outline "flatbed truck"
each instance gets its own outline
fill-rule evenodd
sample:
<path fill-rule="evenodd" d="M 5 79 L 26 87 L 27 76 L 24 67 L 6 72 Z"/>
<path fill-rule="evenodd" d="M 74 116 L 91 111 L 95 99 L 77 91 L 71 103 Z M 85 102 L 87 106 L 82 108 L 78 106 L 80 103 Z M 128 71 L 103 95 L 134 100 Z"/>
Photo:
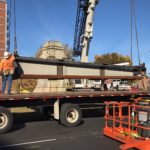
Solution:
<path fill-rule="evenodd" d="M 101 65 L 89 63 L 82 63 L 88 61 L 88 54 L 89 44 L 91 40 L 92 36 L 93 29 L 93 25 L 94 7 L 98 4 L 99 0 L 90 0 L 88 1 L 79 1 L 78 6 L 76 26 L 75 45 L 80 46 L 83 48 L 81 51 L 76 51 L 81 57 L 81 63 L 77 62 L 66 62 L 54 60 L 47 60 L 35 58 L 17 57 L 16 56 L 17 68 L 16 74 L 19 76 L 16 78 L 49 79 L 103 79 L 113 79 L 120 78 L 127 79 L 132 78 L 133 80 L 135 73 L 137 76 L 137 72 L 142 71 L 142 69 L 138 67 L 122 67 L 110 65 Z M 150 96 L 150 94 L 146 92 L 142 92 L 104 91 L 93 91 L 91 92 L 88 91 L 84 92 L 74 92 L 44 93 L 34 94 L 36 93 L 26 94 L 0 95 L 0 133 L 4 133 L 10 130 L 13 124 L 13 115 L 8 109 L 14 107 L 42 107 L 44 113 L 49 110 L 49 112 L 53 111 L 53 115 L 55 119 L 60 121 L 60 123 L 68 127 L 72 127 L 76 126 L 80 124 L 82 118 L 82 114 L 81 107 L 83 105 L 104 104 L 104 100 L 111 101 L 128 101 L 133 97 L 137 98 L 143 96 L 145 97 Z M 81 19 L 80 13 L 84 13 L 83 18 Z M 83 37 L 83 41 L 79 45 L 80 41 L 81 37 Z M 85 25 L 79 28 L 79 26 L 83 20 L 82 24 Z M 78 50 L 81 48 L 79 47 L 73 49 Z M 78 31 L 84 31 L 79 34 L 78 35 Z"/>
<path fill-rule="evenodd" d="M 13 125 L 13 115 L 9 110 L 9 108 L 18 107 L 28 107 L 32 108 L 41 107 L 43 111 L 43 114 L 49 113 L 53 113 L 53 115 L 54 119 L 58 120 L 63 125 L 69 127 L 74 127 L 80 124 L 82 119 L 82 107 L 83 105 L 90 106 L 96 104 L 104 104 L 104 101 L 130 101 L 134 96 L 134 98 L 143 97 L 150 97 L 150 93 L 146 92 L 136 91 L 87 91 L 77 92 L 71 91 L 73 92 L 68 92 L 40 93 L 20 94 L 4 95 L 0 95 L 0 133 L 5 133 L 9 131 L 12 127 Z"/>
<path fill-rule="evenodd" d="M 15 107 L 27 107 L 35 109 L 40 108 L 41 112 L 46 116 L 53 114 L 54 119 L 58 120 L 62 125 L 69 127 L 74 127 L 80 124 L 82 119 L 82 107 L 93 107 L 97 105 L 104 105 L 104 101 L 128 101 L 133 97 L 137 98 L 143 96 L 149 96 L 149 93 L 145 92 L 133 91 L 78 91 L 73 91 L 69 92 L 68 91 L 64 92 L 58 92 L 40 93 L 20 94 L 4 95 L 0 95 L 0 133 L 4 133 L 10 130 L 13 125 L 13 116 L 9 109 Z M 53 60 L 49 60 L 33 58 L 25 57 L 16 57 L 17 67 L 15 71 L 14 79 L 45 79 L 49 80 L 62 79 L 91 79 L 89 80 L 97 79 L 101 80 L 114 79 L 140 80 L 144 81 L 145 77 L 146 68 L 142 66 L 126 66 L 102 65 L 90 63 L 73 62 Z"/>

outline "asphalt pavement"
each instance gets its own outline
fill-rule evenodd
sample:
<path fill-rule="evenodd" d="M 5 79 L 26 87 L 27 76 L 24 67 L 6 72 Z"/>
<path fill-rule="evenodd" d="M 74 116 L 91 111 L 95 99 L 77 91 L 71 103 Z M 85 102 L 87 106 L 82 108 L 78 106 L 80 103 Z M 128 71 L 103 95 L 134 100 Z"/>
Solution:
<path fill-rule="evenodd" d="M 5 134 L 0 135 L 0 150 L 118 150 L 121 143 L 113 140 L 103 135 L 103 130 L 104 124 L 103 113 L 99 111 L 93 113 L 89 112 L 85 112 L 84 117 L 82 122 L 78 127 L 70 128 L 65 127 L 61 125 L 56 121 L 52 119 L 50 120 L 46 120 L 43 116 L 38 113 L 34 112 L 31 112 L 19 114 L 18 113 L 14 114 L 14 119 L 15 123 L 14 126 L 10 132 Z"/>

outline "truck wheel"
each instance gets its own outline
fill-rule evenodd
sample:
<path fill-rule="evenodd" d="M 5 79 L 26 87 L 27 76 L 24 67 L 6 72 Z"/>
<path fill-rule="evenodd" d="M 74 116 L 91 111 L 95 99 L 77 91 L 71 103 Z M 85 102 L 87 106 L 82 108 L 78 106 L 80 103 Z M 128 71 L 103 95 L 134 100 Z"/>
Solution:
<path fill-rule="evenodd" d="M 78 105 L 72 104 L 63 104 L 61 108 L 60 115 L 60 120 L 61 124 L 63 124 L 65 126 L 70 127 L 74 127 L 79 125 L 81 121 L 82 117 L 82 113 Z"/>
<path fill-rule="evenodd" d="M 13 124 L 13 117 L 10 111 L 3 107 L 0 107 L 0 133 L 4 133 L 8 132 L 11 128 Z"/>

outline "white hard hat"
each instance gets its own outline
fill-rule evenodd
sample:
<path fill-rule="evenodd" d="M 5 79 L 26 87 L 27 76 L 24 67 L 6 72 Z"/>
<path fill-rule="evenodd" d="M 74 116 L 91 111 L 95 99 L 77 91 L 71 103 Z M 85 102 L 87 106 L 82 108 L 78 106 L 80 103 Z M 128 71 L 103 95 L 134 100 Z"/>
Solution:
<path fill-rule="evenodd" d="M 5 51 L 4 54 L 4 58 L 8 59 L 7 58 L 9 57 L 10 53 L 7 51 Z"/>

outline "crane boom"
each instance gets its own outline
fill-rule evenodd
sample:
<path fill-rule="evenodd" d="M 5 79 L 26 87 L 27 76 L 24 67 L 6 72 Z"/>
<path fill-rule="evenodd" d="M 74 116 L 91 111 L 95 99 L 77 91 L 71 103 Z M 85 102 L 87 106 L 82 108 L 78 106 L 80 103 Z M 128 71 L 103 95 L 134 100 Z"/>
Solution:
<path fill-rule="evenodd" d="M 81 36 L 83 36 L 83 42 L 81 43 L 82 45 L 81 62 L 88 62 L 88 57 L 89 47 L 91 39 L 93 36 L 93 20 L 94 12 L 96 5 L 98 1 L 96 0 L 89 0 L 89 4 L 88 8 L 86 21 L 85 28 L 85 33 Z"/>
<path fill-rule="evenodd" d="M 81 56 L 81 62 L 88 62 L 88 54 L 90 42 L 93 35 L 93 20 L 94 12 L 95 8 L 99 1 L 100 0 L 78 0 L 78 5 L 76 21 L 75 35 L 74 40 L 74 56 Z"/>

